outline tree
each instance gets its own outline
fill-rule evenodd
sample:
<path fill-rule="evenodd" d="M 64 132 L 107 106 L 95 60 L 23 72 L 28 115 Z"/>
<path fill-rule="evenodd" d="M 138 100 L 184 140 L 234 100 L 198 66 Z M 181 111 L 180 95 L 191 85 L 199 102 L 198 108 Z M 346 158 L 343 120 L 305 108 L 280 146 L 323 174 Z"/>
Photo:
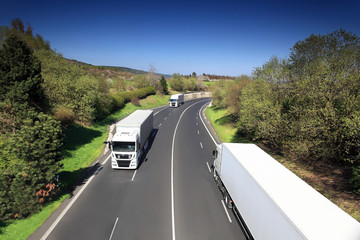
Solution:
<path fill-rule="evenodd" d="M 163 94 L 168 95 L 169 93 L 167 82 L 164 76 L 161 76 L 160 81 L 160 82 L 162 89 Z"/>
<path fill-rule="evenodd" d="M 174 73 L 176 74 L 173 74 L 171 78 L 169 80 L 169 84 L 172 89 L 176 91 L 184 91 L 185 89 L 184 83 L 185 81 L 184 76 L 183 78 L 180 74 Z"/>
<path fill-rule="evenodd" d="M 148 87 L 149 85 L 149 83 L 147 79 L 147 78 L 148 77 L 143 74 L 138 74 L 140 75 L 136 75 L 133 77 L 134 87 L 138 89 Z"/>
<path fill-rule="evenodd" d="M 41 85 L 43 83 L 43 79 L 41 75 L 41 68 L 40 61 L 34 56 L 32 51 L 23 40 L 20 40 L 17 36 L 13 35 L 5 40 L 0 50 L 0 101 L 3 101 L 9 104 L 13 107 L 20 108 L 24 108 L 28 105 L 35 107 L 40 108 L 41 102 L 44 98 L 44 94 Z"/>
<path fill-rule="evenodd" d="M 24 34 L 24 25 L 21 19 L 20 18 L 16 18 L 12 20 L 11 23 L 12 28 L 17 30 L 20 34 Z"/>
<path fill-rule="evenodd" d="M 290 91 L 284 112 L 291 123 L 289 130 L 294 141 L 291 145 L 297 148 L 292 150 L 305 158 L 312 157 L 313 161 L 342 159 L 353 164 L 359 164 L 360 159 L 359 136 L 359 128 L 357 124 L 360 114 L 360 94 L 359 90 L 360 80 L 360 38 L 341 29 L 327 35 L 312 35 L 303 41 L 297 42 L 292 49 L 290 56 L 290 67 L 292 78 L 290 82 Z"/>
<path fill-rule="evenodd" d="M 151 64 L 150 63 L 150 68 L 147 74 L 146 75 L 147 80 L 149 85 L 153 87 L 157 90 L 159 91 L 160 89 L 160 84 L 159 77 L 156 73 L 156 68 Z"/>

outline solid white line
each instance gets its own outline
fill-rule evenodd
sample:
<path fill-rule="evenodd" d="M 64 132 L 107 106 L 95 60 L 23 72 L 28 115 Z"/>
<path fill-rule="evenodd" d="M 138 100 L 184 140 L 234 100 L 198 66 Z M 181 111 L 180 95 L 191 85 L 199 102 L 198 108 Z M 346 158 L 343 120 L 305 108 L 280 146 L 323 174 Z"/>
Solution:
<path fill-rule="evenodd" d="M 228 218 L 229 222 L 232 223 L 232 221 L 226 207 L 223 200 L 221 200 L 223 206 Z"/>
<path fill-rule="evenodd" d="M 208 162 L 206 162 L 209 172 L 211 173 L 211 170 Z"/>
<path fill-rule="evenodd" d="M 182 117 L 187 110 L 194 105 L 198 103 L 194 103 L 185 109 L 180 116 L 175 128 L 173 136 L 172 146 L 171 161 L 171 204 L 172 222 L 172 240 L 174 240 L 176 239 L 175 232 L 175 220 L 174 201 L 174 156 L 175 138 L 178 126 L 180 122 Z"/>
<path fill-rule="evenodd" d="M 137 172 L 137 171 L 136 169 L 132 177 L 131 181 L 133 181 Z"/>
<path fill-rule="evenodd" d="M 203 147 L 202 142 L 200 142 L 200 145 L 202 149 Z"/>
<path fill-rule="evenodd" d="M 216 145 L 218 145 L 214 138 L 208 129 L 202 118 L 201 113 L 202 110 L 200 110 L 199 115 L 202 122 L 205 128 L 209 134 L 211 138 L 215 144 Z M 201 109 L 205 106 L 207 105 L 205 103 Z"/>
<path fill-rule="evenodd" d="M 165 107 L 159 111 L 155 113 L 154 112 L 154 116 L 158 114 L 160 112 L 168 108 L 166 107 Z"/>
<path fill-rule="evenodd" d="M 110 236 L 109 240 L 111 240 L 116 226 L 118 221 L 118 217 L 115 222 Z"/>
<path fill-rule="evenodd" d="M 104 164 L 110 159 L 111 155 L 110 153 L 109 157 L 102 163 Z"/>
<path fill-rule="evenodd" d="M 80 190 L 77 194 L 78 195 L 74 196 L 70 203 L 67 206 L 64 210 L 58 217 L 55 221 L 46 232 L 41 239 L 41 240 L 45 240 L 50 234 L 63 217 L 71 207 L 77 199 L 85 189 L 90 182 L 92 181 L 95 176 L 96 175 L 92 175 L 85 184 Z"/>

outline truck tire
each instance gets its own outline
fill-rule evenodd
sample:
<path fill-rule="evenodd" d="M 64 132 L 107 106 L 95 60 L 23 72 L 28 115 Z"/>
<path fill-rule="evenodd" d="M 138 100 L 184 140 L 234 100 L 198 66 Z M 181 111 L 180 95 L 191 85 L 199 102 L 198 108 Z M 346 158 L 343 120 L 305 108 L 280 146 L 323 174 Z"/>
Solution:
<path fill-rule="evenodd" d="M 225 205 L 228 209 L 232 209 L 233 205 L 232 206 L 232 201 L 227 192 L 226 194 L 225 192 L 224 197 L 224 201 Z"/>

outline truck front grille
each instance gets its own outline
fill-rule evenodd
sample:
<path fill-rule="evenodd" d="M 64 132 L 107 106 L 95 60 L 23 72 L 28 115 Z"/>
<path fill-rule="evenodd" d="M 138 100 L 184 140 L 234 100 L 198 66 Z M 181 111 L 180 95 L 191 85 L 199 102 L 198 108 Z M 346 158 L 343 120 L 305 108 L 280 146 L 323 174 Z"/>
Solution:
<path fill-rule="evenodd" d="M 118 167 L 129 167 L 131 161 L 129 161 L 117 160 Z"/>
<path fill-rule="evenodd" d="M 115 157 L 118 159 L 131 159 L 132 157 L 132 155 L 130 154 L 115 154 Z"/>

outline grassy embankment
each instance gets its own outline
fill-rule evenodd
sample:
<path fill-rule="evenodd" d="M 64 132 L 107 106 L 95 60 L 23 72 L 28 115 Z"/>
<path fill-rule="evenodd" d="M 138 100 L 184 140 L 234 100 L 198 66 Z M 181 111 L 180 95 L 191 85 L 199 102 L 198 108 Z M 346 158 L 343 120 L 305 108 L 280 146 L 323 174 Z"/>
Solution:
<path fill-rule="evenodd" d="M 87 168 L 101 153 L 104 146 L 103 141 L 106 140 L 108 133 L 109 125 L 138 109 L 147 109 L 168 104 L 167 103 L 170 96 L 164 96 L 154 95 L 140 101 L 140 106 L 135 106 L 129 102 L 124 108 L 117 111 L 100 122 L 94 123 L 92 127 L 85 127 L 78 125 L 73 125 L 67 130 L 63 154 L 64 157 L 62 161 L 63 167 L 60 173 L 61 187 L 67 189 L 65 193 L 58 197 L 57 199 L 46 204 L 42 211 L 26 219 L 16 220 L 5 222 L 0 225 L 0 239 L 4 240 L 25 239 L 31 235 L 60 205 L 65 199 L 69 197 L 69 189 Z"/>
<path fill-rule="evenodd" d="M 283 165 L 302 179 L 323 195 L 357 220 L 360 221 L 360 211 L 359 196 L 350 189 L 348 181 L 344 176 L 344 172 L 335 167 L 329 166 L 325 164 L 320 165 L 315 168 L 300 162 L 293 159 L 286 159 L 284 156 L 273 154 L 269 154 Z M 212 107 L 206 109 L 207 118 L 211 121 L 214 128 L 222 142 L 245 142 L 247 141 L 238 136 L 236 129 L 236 125 L 233 120 L 234 120 L 226 109 L 220 109 Z M 271 153 L 271 151 L 263 146 L 259 146 L 267 152 Z"/>

